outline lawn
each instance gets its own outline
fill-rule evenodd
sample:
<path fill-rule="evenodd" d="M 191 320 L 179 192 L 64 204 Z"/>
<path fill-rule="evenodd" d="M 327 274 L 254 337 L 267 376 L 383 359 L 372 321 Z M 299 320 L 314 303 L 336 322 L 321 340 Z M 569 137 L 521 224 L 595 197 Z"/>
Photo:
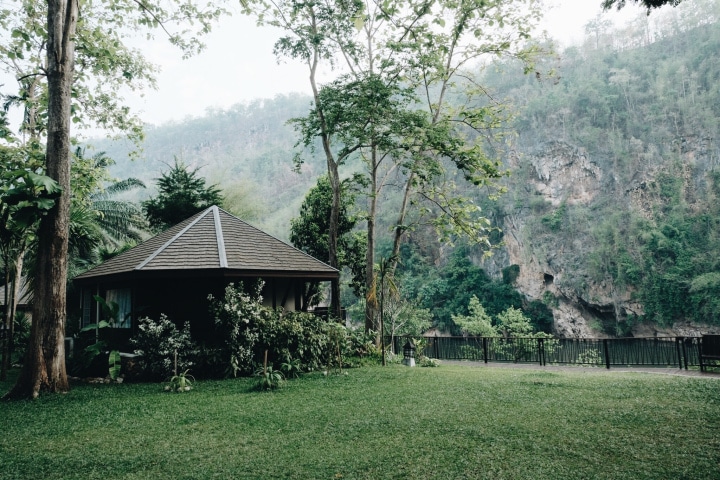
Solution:
<path fill-rule="evenodd" d="M 0 479 L 197 479 L 216 478 L 379 479 L 447 479 L 478 478 L 501 479 L 720 479 L 720 380 L 636 373 L 539 370 L 453 366 L 413 369 L 394 365 L 350 370 L 340 376 L 314 374 L 290 382 L 286 388 L 272 393 L 253 391 L 251 379 L 197 382 L 195 390 L 181 394 L 165 393 L 158 384 L 76 385 L 68 395 L 45 396 L 35 401 L 0 403 Z"/>

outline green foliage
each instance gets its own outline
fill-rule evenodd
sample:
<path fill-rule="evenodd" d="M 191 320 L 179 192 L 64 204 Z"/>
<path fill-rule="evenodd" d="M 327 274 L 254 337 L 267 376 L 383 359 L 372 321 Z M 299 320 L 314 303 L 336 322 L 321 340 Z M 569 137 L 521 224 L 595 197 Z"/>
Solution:
<path fill-rule="evenodd" d="M 191 339 L 189 323 L 179 329 L 166 315 L 162 314 L 157 321 L 147 317 L 139 319 L 137 334 L 131 338 L 130 343 L 133 347 L 141 377 L 146 380 L 158 381 L 166 379 L 179 370 L 184 371 L 195 365 L 195 358 L 198 354 L 198 349 Z"/>
<path fill-rule="evenodd" d="M 211 294 L 208 298 L 211 306 L 210 310 L 218 330 L 220 337 L 224 339 L 224 354 L 228 372 L 235 376 L 239 374 L 250 374 L 253 370 L 254 351 L 260 334 L 253 327 L 259 320 L 264 312 L 261 293 L 264 283 L 260 282 L 248 287 L 250 291 L 246 293 L 244 284 L 240 282 L 237 287 L 232 283 L 227 286 L 222 300 L 215 299 Z"/>
<path fill-rule="evenodd" d="M 370 364 L 377 364 L 381 363 L 382 357 L 381 349 L 376 344 L 377 332 L 371 331 L 366 331 L 362 328 L 354 330 L 350 329 L 346 330 L 346 339 L 343 348 L 343 357 L 345 362 L 345 366 L 362 366 Z"/>
<path fill-rule="evenodd" d="M 95 332 L 95 343 L 86 346 L 83 353 L 83 357 L 81 361 L 86 369 L 104 350 L 108 346 L 106 342 L 100 338 L 100 331 L 105 329 L 118 327 L 121 323 L 118 318 L 119 306 L 116 302 L 106 302 L 104 298 L 96 295 L 92 297 L 102 308 L 104 319 L 88 325 L 82 328 L 80 332 Z M 121 369 L 121 358 L 118 350 L 114 349 L 109 351 L 108 364 L 107 362 L 108 373 L 111 379 L 115 380 L 119 377 Z"/>
<path fill-rule="evenodd" d="M 71 119 L 75 130 L 93 126 L 125 134 L 137 143 L 142 139 L 142 121 L 124 104 L 122 92 L 155 87 L 155 76 L 159 68 L 146 60 L 141 49 L 130 46 L 128 40 L 136 33 L 140 39 L 161 29 L 171 43 L 188 56 L 202 50 L 201 36 L 209 32 L 214 21 L 227 12 L 222 5 L 180 0 L 140 5 L 133 1 L 113 0 L 82 6 L 73 40 L 75 48 L 69 58 L 74 58 Z M 49 116 L 47 83 L 48 11 L 56 15 L 61 12 L 60 6 L 29 0 L 25 0 L 3 10 L 0 16 L 0 30 L 7 32 L 0 43 L 0 55 L 6 60 L 0 68 L 17 80 L 16 93 L 11 96 L 7 106 L 18 107 L 25 112 L 22 131 L 34 138 L 42 136 L 46 130 Z"/>
<path fill-rule="evenodd" d="M 191 170 L 181 161 L 176 158 L 174 165 L 170 170 L 164 173 L 156 180 L 158 188 L 158 195 L 143 202 L 142 206 L 149 224 L 153 229 L 160 231 L 170 227 L 213 205 L 222 206 L 222 196 L 220 190 L 213 186 L 206 186 L 204 178 L 198 176 L 199 168 Z"/>
<path fill-rule="evenodd" d="M 502 273 L 503 283 L 513 285 L 517 279 L 520 273 L 520 266 L 515 264 L 509 266 L 502 269 Z"/>
<path fill-rule="evenodd" d="M 439 360 L 428 357 L 422 357 L 418 364 L 421 367 L 438 367 L 442 364 Z"/>
<path fill-rule="evenodd" d="M 559 207 L 550 213 L 545 215 L 541 219 L 541 223 L 547 227 L 550 231 L 555 232 L 559 232 L 566 220 L 565 215 L 566 217 L 567 207 L 565 203 L 562 203 Z"/>
<path fill-rule="evenodd" d="M 272 366 L 268 366 L 260 368 L 256 371 L 254 376 L 257 378 L 256 388 L 260 390 L 274 390 L 283 387 L 286 383 L 285 377 L 281 371 L 274 370 Z"/>
<path fill-rule="evenodd" d="M 228 366 L 227 373 L 234 375 L 248 375 L 257 371 L 259 367 L 265 368 L 265 354 L 267 354 L 267 368 L 272 367 L 280 374 L 283 370 L 292 376 L 296 373 L 333 368 L 341 368 L 353 361 L 350 357 L 369 356 L 365 336 L 349 335 L 342 325 L 324 321 L 320 317 L 304 312 L 295 312 L 269 308 L 262 305 L 262 283 L 246 288 L 241 284 L 227 286 L 223 300 L 210 297 L 211 310 L 218 328 L 218 336 L 224 339 L 222 350 L 223 363 Z"/>
<path fill-rule="evenodd" d="M 453 252 L 449 261 L 444 267 L 430 274 L 419 276 L 417 285 L 408 285 L 408 296 L 417 298 L 418 303 L 424 308 L 429 309 L 433 314 L 435 325 L 445 330 L 452 331 L 454 327 L 452 320 L 452 315 L 466 316 L 468 306 L 473 295 L 476 296 L 487 312 L 492 317 L 504 310 L 509 306 L 522 307 L 523 300 L 519 293 L 510 285 L 502 282 L 494 281 L 488 276 L 484 270 L 474 265 L 468 257 L 466 248 L 458 248 Z"/>
<path fill-rule="evenodd" d="M 14 320 L 14 331 L 12 341 L 12 346 L 10 350 L 12 355 L 9 364 L 11 365 L 22 364 L 28 347 L 30 334 L 31 324 L 27 315 L 23 312 L 16 312 Z"/>
<path fill-rule="evenodd" d="M 533 328 L 528 317 L 524 315 L 521 310 L 510 307 L 509 308 L 497 316 L 497 330 L 505 337 L 528 337 L 533 336 Z"/>
<path fill-rule="evenodd" d="M 543 300 L 535 300 L 531 301 L 523 308 L 523 312 L 530 317 L 533 328 L 538 331 L 548 333 L 552 332 L 554 321 L 554 317 L 552 311 L 549 306 L 557 307 L 558 301 L 554 297 L 553 299 L 555 303 L 546 303 L 546 295 L 543 295 Z"/>
<path fill-rule="evenodd" d="M 286 378 L 297 378 L 303 373 L 301 360 L 297 358 L 293 359 L 288 357 L 280 366 L 280 370 L 285 377 Z"/>
<path fill-rule="evenodd" d="M 329 247 L 328 242 L 329 222 L 332 199 L 332 189 L 328 178 L 325 174 L 319 178 L 316 185 L 307 193 L 300 209 L 300 216 L 291 220 L 290 237 L 291 243 L 297 248 L 324 262 L 329 262 Z M 356 296 L 362 296 L 365 284 L 365 267 L 364 263 L 367 246 L 367 237 L 354 231 L 357 222 L 356 218 L 349 214 L 354 205 L 355 199 L 347 184 L 343 184 L 340 200 L 340 210 L 338 222 L 338 236 L 337 255 L 339 268 L 346 267 L 350 270 L 352 277 L 350 284 Z M 316 304 L 321 300 L 318 296 L 317 286 L 313 286 L 312 293 Z"/>
<path fill-rule="evenodd" d="M 189 369 L 182 372 L 174 375 L 170 379 L 165 387 L 165 391 L 176 393 L 180 393 L 187 392 L 192 390 L 192 385 L 194 381 L 194 377 L 188 374 Z"/>
<path fill-rule="evenodd" d="M 116 380 L 119 378 L 121 370 L 121 357 L 120 352 L 116 350 L 109 351 L 108 362 L 108 368 L 109 376 L 111 380 Z"/>
<path fill-rule="evenodd" d="M 490 337 L 498 334 L 493 327 L 491 317 L 488 315 L 477 297 L 473 295 L 470 300 L 468 307 L 469 312 L 469 316 L 460 316 L 452 315 L 452 320 L 461 330 L 463 334 L 473 336 L 479 336 Z"/>

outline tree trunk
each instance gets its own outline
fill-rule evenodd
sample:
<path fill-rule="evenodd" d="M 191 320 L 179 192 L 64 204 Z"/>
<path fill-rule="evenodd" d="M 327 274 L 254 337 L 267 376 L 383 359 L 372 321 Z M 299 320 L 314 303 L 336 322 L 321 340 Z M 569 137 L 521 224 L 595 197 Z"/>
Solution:
<path fill-rule="evenodd" d="M 378 194 L 377 179 L 377 161 L 376 159 L 377 151 L 374 147 L 371 156 L 371 193 L 369 197 L 367 224 L 367 240 L 366 263 L 366 292 L 371 292 L 374 275 L 374 260 L 375 230 L 377 207 Z M 375 303 L 366 298 L 365 307 L 365 332 L 372 330 L 378 331 L 375 319 L 377 311 Z"/>
<path fill-rule="evenodd" d="M 65 367 L 64 342 L 66 306 L 67 261 L 70 190 L 69 177 L 70 155 L 71 90 L 73 81 L 75 33 L 78 16 L 78 0 L 48 0 L 48 13 L 47 77 L 48 81 L 48 113 L 46 163 L 46 174 L 60 185 L 62 192 L 54 207 L 41 220 L 38 234 L 37 271 L 34 289 L 33 316 L 27 356 L 16 385 L 5 397 L 10 398 L 37 398 L 41 392 L 64 392 L 70 390 Z"/>
<path fill-rule="evenodd" d="M 309 62 L 310 72 L 310 81 L 319 122 L 321 127 L 321 138 L 327 165 L 329 182 L 332 190 L 332 199 L 328 233 L 328 262 L 331 267 L 338 268 L 338 258 L 337 254 L 341 188 L 338 162 L 331 150 L 330 137 L 319 95 L 319 88 L 316 81 L 316 73 L 320 58 L 320 54 L 316 47 Z M 341 318 L 340 289 L 339 281 L 331 281 L 331 297 L 329 313 L 337 318 Z M 314 32 L 318 31 L 316 20 L 311 6 L 307 11 L 311 20 L 311 27 Z"/>
<path fill-rule="evenodd" d="M 338 169 L 336 162 L 331 162 L 328 158 L 328 170 L 330 182 L 332 190 L 332 201 L 329 224 L 328 241 L 329 265 L 338 269 L 338 258 L 337 254 L 338 238 L 338 230 L 340 207 L 340 201 L 341 189 Z M 331 283 L 331 294 L 330 311 L 337 319 L 341 318 L 340 291 L 339 281 L 333 280 Z M 327 147 L 329 152 L 329 141 Z"/>
<path fill-rule="evenodd" d="M 399 261 L 400 248 L 402 237 L 406 230 L 405 223 L 405 218 L 407 213 L 407 209 L 414 179 L 414 175 L 411 171 L 406 182 L 403 198 L 394 233 L 392 254 L 390 258 L 391 266 L 390 271 L 393 276 L 395 272 Z"/>

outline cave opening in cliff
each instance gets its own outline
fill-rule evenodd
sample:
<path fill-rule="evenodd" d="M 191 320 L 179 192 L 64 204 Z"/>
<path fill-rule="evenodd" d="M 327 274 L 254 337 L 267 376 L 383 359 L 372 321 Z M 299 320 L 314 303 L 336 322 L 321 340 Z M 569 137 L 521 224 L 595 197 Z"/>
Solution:
<path fill-rule="evenodd" d="M 544 285 L 547 286 L 552 285 L 554 281 L 554 276 L 550 274 L 545 273 L 544 276 Z"/>

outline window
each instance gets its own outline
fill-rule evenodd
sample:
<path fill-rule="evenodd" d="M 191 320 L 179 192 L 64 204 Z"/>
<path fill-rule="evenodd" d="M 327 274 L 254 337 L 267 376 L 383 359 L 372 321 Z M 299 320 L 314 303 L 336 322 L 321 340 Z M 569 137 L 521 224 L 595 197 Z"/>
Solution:
<path fill-rule="evenodd" d="M 111 307 L 113 301 L 118 307 L 116 318 L 112 319 L 114 321 L 113 328 L 131 328 L 131 313 L 132 309 L 131 296 L 131 289 L 127 288 L 122 289 L 107 289 L 105 301 Z"/>

